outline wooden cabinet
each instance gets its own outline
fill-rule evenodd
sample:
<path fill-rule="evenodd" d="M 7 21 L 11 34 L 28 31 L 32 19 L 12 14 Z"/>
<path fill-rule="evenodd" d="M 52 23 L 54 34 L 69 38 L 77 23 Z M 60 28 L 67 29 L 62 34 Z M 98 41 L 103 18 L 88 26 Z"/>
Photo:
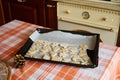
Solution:
<path fill-rule="evenodd" d="M 28 22 L 35 24 L 41 25 L 42 26 L 46 26 L 45 18 L 45 14 L 44 7 L 45 9 L 44 4 L 44 0 L 2 0 L 3 2 L 3 7 L 5 14 L 5 21 L 8 22 L 14 19 L 16 19 Z"/>
<path fill-rule="evenodd" d="M 52 9 L 45 6 L 49 3 L 49 0 L 47 4 L 47 0 L 46 1 L 46 2 L 45 4 L 45 0 L 1 0 L 3 1 L 2 4 L 3 2 L 3 7 L 5 14 L 5 21 L 8 22 L 14 19 L 16 19 L 28 22 L 42 26 L 48 27 L 50 28 L 57 29 L 57 25 L 56 27 L 57 22 L 56 19 L 57 21 L 56 14 L 57 16 L 56 12 L 56 8 L 57 10 L 56 6 L 53 8 Z M 53 22 L 49 21 L 51 20 L 51 17 L 52 17 L 52 20 Z M 49 16 L 51 15 L 55 15 L 55 16 Z M 54 3 L 53 5 L 55 5 Z M 52 23 L 54 22 L 54 24 Z"/>
<path fill-rule="evenodd" d="M 53 29 L 57 29 L 57 24 L 58 26 L 57 21 L 57 2 L 55 1 L 46 0 L 45 4 L 46 18 L 46 26 L 47 26 Z"/>
<path fill-rule="evenodd" d="M 3 25 L 5 23 L 4 18 L 3 10 L 2 5 L 2 4 L 1 0 L 0 1 L 0 25 Z"/>

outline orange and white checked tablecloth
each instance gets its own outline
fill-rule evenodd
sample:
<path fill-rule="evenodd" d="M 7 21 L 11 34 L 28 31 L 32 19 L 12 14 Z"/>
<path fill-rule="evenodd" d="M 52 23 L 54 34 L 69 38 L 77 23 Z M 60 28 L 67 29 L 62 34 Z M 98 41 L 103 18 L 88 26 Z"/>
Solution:
<path fill-rule="evenodd" d="M 11 80 L 120 80 L 120 48 L 114 46 L 110 46 L 102 43 L 100 43 L 99 52 L 99 66 L 95 68 L 83 68 L 71 66 L 69 66 L 62 64 L 56 64 L 45 62 L 35 61 L 27 60 L 24 67 L 17 69 L 13 67 L 13 60 L 16 53 L 24 44 L 28 38 L 31 33 L 38 27 L 43 27 L 35 25 L 29 23 L 17 20 L 14 20 L 0 27 L 0 59 L 8 63 L 11 67 Z"/>

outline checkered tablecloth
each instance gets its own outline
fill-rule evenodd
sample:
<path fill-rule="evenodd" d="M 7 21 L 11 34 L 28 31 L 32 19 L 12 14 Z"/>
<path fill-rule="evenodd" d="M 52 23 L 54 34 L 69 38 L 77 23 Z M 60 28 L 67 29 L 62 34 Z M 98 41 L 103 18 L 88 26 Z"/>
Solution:
<path fill-rule="evenodd" d="M 69 66 L 62 64 L 52 64 L 54 63 L 35 61 L 27 60 L 24 67 L 20 68 L 17 69 L 13 67 L 13 60 L 17 51 L 22 47 L 27 40 L 30 34 L 37 28 L 44 28 L 41 26 L 39 26 L 25 22 L 17 20 L 14 20 L 0 27 L 0 59 L 4 61 L 10 65 L 11 67 L 11 80 L 120 80 L 120 48 L 118 47 L 108 45 L 101 43 L 100 42 L 99 53 L 99 66 L 95 68 L 83 68 L 79 67 Z"/>

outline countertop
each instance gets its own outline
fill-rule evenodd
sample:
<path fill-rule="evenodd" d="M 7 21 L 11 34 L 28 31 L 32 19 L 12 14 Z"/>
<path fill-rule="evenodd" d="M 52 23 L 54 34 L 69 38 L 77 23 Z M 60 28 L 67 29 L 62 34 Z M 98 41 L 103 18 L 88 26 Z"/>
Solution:
<path fill-rule="evenodd" d="M 107 45 L 103 43 L 100 43 L 99 48 L 99 62 L 98 67 L 94 68 L 84 68 L 80 67 L 70 66 L 63 64 L 55 63 L 51 63 L 46 61 L 42 62 L 44 61 L 26 60 L 25 59 L 25 64 L 23 67 L 19 68 L 14 68 L 14 60 L 16 52 L 22 47 L 32 32 L 37 28 L 42 28 L 44 27 L 40 26 L 25 22 L 17 20 L 14 20 L 10 22 L 1 26 L 0 29 L 0 59 L 7 63 L 9 66 L 10 64 L 11 72 L 11 80 L 89 80 L 120 80 L 120 47 L 113 46 Z M 110 74 L 111 73 L 113 74 Z"/>

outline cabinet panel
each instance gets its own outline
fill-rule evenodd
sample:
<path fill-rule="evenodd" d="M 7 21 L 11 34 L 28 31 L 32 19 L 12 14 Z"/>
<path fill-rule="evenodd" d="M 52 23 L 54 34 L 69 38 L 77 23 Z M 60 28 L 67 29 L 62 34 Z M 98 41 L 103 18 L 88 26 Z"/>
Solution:
<path fill-rule="evenodd" d="M 37 12 L 36 8 L 33 8 L 28 6 L 20 5 L 12 3 L 11 5 L 12 11 L 11 9 L 12 14 L 12 18 L 15 19 L 26 21 L 31 23 L 38 24 L 37 20 L 38 22 L 37 17 Z"/>
<path fill-rule="evenodd" d="M 57 2 L 53 1 L 46 1 L 46 26 L 49 27 L 53 29 L 57 29 L 57 24 L 58 26 L 57 21 Z"/>
<path fill-rule="evenodd" d="M 25 2 L 19 2 L 22 0 L 2 0 L 3 2 L 3 6 L 5 14 L 5 21 L 8 22 L 14 19 L 16 19 L 28 22 L 39 25 L 44 26 L 46 26 L 45 10 L 45 4 L 44 0 L 25 0 Z"/>
<path fill-rule="evenodd" d="M 119 26 L 119 30 L 117 42 L 117 46 L 119 46 L 120 48 L 120 28 Z"/>
<path fill-rule="evenodd" d="M 2 4 L 1 0 L 0 1 L 0 25 L 3 25 L 5 23 L 4 20 L 4 16 L 3 11 Z"/>
<path fill-rule="evenodd" d="M 2 4 L 4 13 L 5 23 L 6 23 L 12 20 L 11 13 L 10 2 L 3 0 L 2 0 Z"/>

